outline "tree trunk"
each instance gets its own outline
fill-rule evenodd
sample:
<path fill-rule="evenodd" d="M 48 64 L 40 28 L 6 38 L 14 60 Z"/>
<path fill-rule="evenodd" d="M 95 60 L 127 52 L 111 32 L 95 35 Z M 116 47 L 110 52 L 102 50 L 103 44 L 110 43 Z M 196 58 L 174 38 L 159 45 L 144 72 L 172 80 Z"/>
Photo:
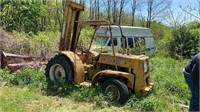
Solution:
<path fill-rule="evenodd" d="M 96 21 L 97 19 L 97 0 L 95 0 L 94 3 L 94 15 Z"/>
<path fill-rule="evenodd" d="M 57 9 L 56 13 L 57 17 L 57 20 L 59 24 L 59 29 L 61 33 L 62 31 L 62 23 L 60 18 L 59 11 L 58 0 L 56 0 L 56 5 Z M 64 5 L 62 6 L 64 7 Z M 64 1 L 65 0 L 63 0 L 63 1 Z M 63 8 L 63 9 L 64 9 L 65 8 Z M 64 14 L 63 13 L 63 15 L 64 15 Z M 63 17 L 64 19 L 64 16 Z"/>
<path fill-rule="evenodd" d="M 121 25 L 122 16 L 122 12 L 125 4 L 125 0 L 121 0 L 120 6 L 119 17 L 119 25 Z"/>
<path fill-rule="evenodd" d="M 116 12 L 117 4 L 116 0 L 113 0 L 113 23 L 116 23 Z"/>
<path fill-rule="evenodd" d="M 90 11 L 89 9 L 90 13 L 89 16 L 90 14 L 90 20 L 92 20 L 92 15 L 91 17 L 92 11 L 92 0 L 90 0 Z"/>
<path fill-rule="evenodd" d="M 94 7 L 94 11 L 95 15 L 94 13 L 95 17 L 95 20 L 99 20 L 99 11 L 100 5 L 99 4 L 99 0 L 95 0 Z"/>
<path fill-rule="evenodd" d="M 46 16 L 43 16 L 42 19 L 42 31 L 45 31 L 46 30 L 45 26 L 46 28 Z M 46 5 L 46 0 L 43 0 L 43 5 Z"/>
<path fill-rule="evenodd" d="M 136 25 L 135 24 L 135 18 L 136 6 L 136 0 L 133 0 L 132 13 L 132 26 Z"/>
<path fill-rule="evenodd" d="M 97 0 L 97 6 L 98 4 L 97 13 L 97 20 L 101 19 L 98 17 L 100 17 L 99 13 L 100 9 L 100 4 L 99 0 Z"/>
<path fill-rule="evenodd" d="M 148 0 L 148 10 L 147 23 L 146 27 L 149 28 L 150 28 L 152 17 L 152 8 L 153 0 Z"/>
<path fill-rule="evenodd" d="M 111 20 L 110 15 L 111 4 L 111 0 L 108 0 L 107 15 L 107 20 L 110 21 Z"/>

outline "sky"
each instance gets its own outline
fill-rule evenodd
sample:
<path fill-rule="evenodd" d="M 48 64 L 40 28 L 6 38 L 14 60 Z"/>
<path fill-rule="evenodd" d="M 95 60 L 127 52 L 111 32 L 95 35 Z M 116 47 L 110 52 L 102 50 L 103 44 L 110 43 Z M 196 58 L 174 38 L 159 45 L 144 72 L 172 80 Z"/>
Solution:
<path fill-rule="evenodd" d="M 189 7 L 193 9 L 195 9 L 193 8 L 199 9 L 200 5 L 199 6 L 198 1 L 200 1 L 200 0 L 172 0 L 171 9 L 172 10 L 174 15 L 173 15 L 175 19 L 179 19 L 177 18 L 181 19 L 178 21 L 180 21 L 184 20 L 186 23 L 191 21 L 194 20 L 199 20 L 200 22 L 200 13 L 197 11 L 191 10 L 190 12 Z M 147 10 L 145 6 L 145 8 L 143 7 L 142 11 L 143 15 L 142 13 L 143 16 L 147 16 Z M 132 4 L 128 4 L 125 8 L 126 11 L 131 11 L 130 9 L 131 5 Z M 190 14 L 184 12 L 183 10 L 184 8 L 187 11 L 192 13 L 193 14 L 199 18 L 196 18 Z M 86 0 L 86 4 L 89 5 L 89 1 L 91 0 Z M 181 9 L 180 7 L 181 5 L 183 9 Z M 180 16 L 181 18 L 178 17 Z"/>
<path fill-rule="evenodd" d="M 185 7 L 189 6 L 194 7 L 199 7 L 198 4 L 197 0 L 172 0 L 172 6 L 171 7 L 175 10 L 180 11 L 181 10 L 179 6 L 180 6 L 180 5 Z"/>
<path fill-rule="evenodd" d="M 172 0 L 171 8 L 174 13 L 174 14 L 176 17 L 177 19 L 179 15 L 184 16 L 183 20 L 184 18 L 187 23 L 188 20 L 188 22 L 193 20 L 197 20 L 200 21 L 200 11 L 199 13 L 200 9 L 198 12 L 197 9 L 199 9 L 200 5 L 200 3 L 199 5 L 197 1 L 199 0 Z M 184 8 L 187 12 L 194 14 L 193 15 L 195 16 L 191 16 L 191 14 L 188 14 L 183 11 Z M 182 9 L 180 7 L 181 5 Z M 189 10 L 192 9 L 191 11 Z M 198 17 L 195 17 L 196 16 Z"/>
<path fill-rule="evenodd" d="M 176 13 L 180 12 L 183 10 L 179 7 L 181 6 L 185 8 L 187 7 L 191 7 L 192 9 L 196 8 L 196 9 L 200 7 L 197 1 L 199 0 L 172 0 L 172 5 L 171 6 L 172 10 Z M 199 15 L 198 16 L 199 18 Z"/>

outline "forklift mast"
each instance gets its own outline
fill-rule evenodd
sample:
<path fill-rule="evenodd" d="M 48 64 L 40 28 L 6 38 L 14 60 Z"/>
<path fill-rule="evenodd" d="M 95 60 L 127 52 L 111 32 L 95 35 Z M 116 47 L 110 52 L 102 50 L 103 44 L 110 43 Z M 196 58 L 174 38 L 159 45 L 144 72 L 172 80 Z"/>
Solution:
<path fill-rule="evenodd" d="M 82 11 L 84 11 L 84 6 L 80 4 L 78 4 L 74 2 L 68 1 L 70 2 L 67 2 L 64 13 L 64 19 L 62 32 L 60 41 L 59 50 L 62 51 L 71 51 L 75 52 L 75 51 L 79 37 L 79 22 L 80 16 Z"/>

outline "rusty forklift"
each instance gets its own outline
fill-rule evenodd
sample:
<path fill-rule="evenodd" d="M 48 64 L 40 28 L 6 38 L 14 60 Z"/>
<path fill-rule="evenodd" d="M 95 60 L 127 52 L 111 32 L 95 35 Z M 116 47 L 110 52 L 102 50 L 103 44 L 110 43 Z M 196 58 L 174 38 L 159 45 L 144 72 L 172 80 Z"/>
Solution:
<path fill-rule="evenodd" d="M 111 23 L 108 21 L 80 21 L 81 12 L 84 11 L 84 6 L 80 4 L 73 2 L 67 2 L 64 14 L 64 18 L 63 29 L 60 41 L 59 51 L 54 57 L 49 60 L 46 66 L 45 74 L 48 80 L 52 82 L 66 83 L 71 83 L 73 82 L 80 83 L 84 82 L 88 80 L 91 81 L 91 85 L 99 84 L 102 88 L 105 93 L 111 93 L 116 99 L 118 103 L 125 103 L 129 98 L 130 94 L 134 93 L 143 96 L 147 96 L 152 89 L 153 85 L 150 81 L 150 73 L 148 64 L 149 62 L 149 57 L 144 55 L 131 55 L 127 52 L 126 54 L 119 54 L 115 53 L 112 34 L 111 29 Z M 100 52 L 92 51 L 91 48 L 92 43 L 95 37 L 95 33 L 100 26 L 108 26 L 108 30 L 110 31 L 110 35 L 109 35 L 112 40 L 112 53 L 107 53 L 102 51 Z M 86 25 L 94 27 L 94 33 L 88 48 L 82 46 L 78 46 L 79 36 L 81 32 L 81 28 Z M 127 51 L 124 46 L 125 40 L 121 29 L 121 34 L 122 48 Z M 117 25 L 120 29 L 122 28 Z M 79 48 L 79 50 L 76 49 Z"/>

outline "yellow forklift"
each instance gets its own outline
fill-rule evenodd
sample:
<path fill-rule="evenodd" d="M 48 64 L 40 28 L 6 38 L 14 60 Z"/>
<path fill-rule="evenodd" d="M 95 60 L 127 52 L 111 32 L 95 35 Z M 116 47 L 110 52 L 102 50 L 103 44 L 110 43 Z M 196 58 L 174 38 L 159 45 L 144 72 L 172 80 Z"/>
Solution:
<path fill-rule="evenodd" d="M 128 52 L 125 54 L 121 54 L 115 53 L 114 45 L 111 28 L 111 23 L 108 21 L 80 21 L 81 12 L 84 11 L 84 6 L 71 1 L 66 4 L 65 12 L 62 35 L 61 36 L 59 49 L 60 51 L 52 58 L 47 62 L 45 74 L 48 80 L 53 82 L 66 83 L 64 82 L 72 83 L 70 82 L 82 83 L 86 81 L 91 81 L 91 85 L 99 84 L 102 88 L 105 93 L 110 93 L 114 95 L 118 103 L 125 103 L 129 98 L 130 94 L 134 93 L 143 96 L 147 96 L 152 89 L 153 85 L 150 81 L 149 62 L 149 57 L 144 55 L 130 55 L 125 47 L 125 38 L 121 29 L 121 34 L 122 48 Z M 98 52 L 90 50 L 94 40 L 96 31 L 101 26 L 107 26 L 110 33 L 109 36 L 112 41 L 112 53 L 103 52 L 103 51 Z M 78 46 L 79 36 L 81 32 L 81 28 L 86 25 L 94 27 L 94 33 L 88 48 L 82 46 Z M 121 27 L 117 25 L 120 29 Z"/>

